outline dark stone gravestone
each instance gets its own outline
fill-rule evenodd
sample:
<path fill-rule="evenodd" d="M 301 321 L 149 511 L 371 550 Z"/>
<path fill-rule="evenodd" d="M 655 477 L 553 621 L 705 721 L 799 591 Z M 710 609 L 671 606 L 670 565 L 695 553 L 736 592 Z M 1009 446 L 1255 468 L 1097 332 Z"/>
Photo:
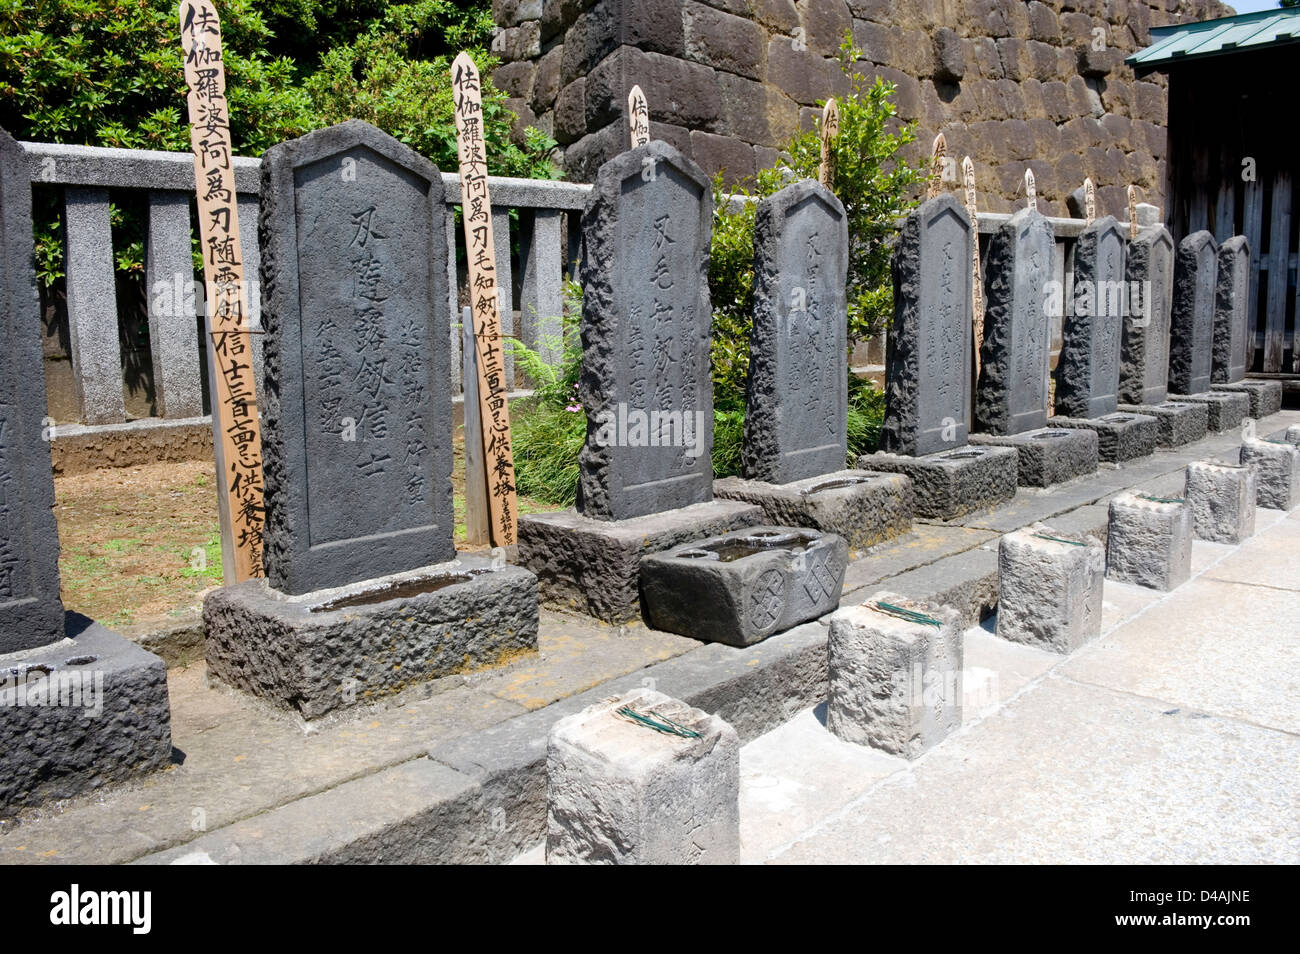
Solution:
<path fill-rule="evenodd" d="M 1048 220 L 1036 210 L 1025 208 L 1012 215 L 990 238 L 985 267 L 985 321 L 975 418 L 981 433 L 971 438 L 972 443 L 1015 448 L 1019 456 L 1017 481 L 1024 486 L 1045 486 L 1095 471 L 1098 457 L 1098 436 L 1086 429 L 1047 428 L 1048 415 L 1051 326 L 1048 305 L 1054 250 L 1054 233 Z"/>
<path fill-rule="evenodd" d="M 55 431 L 44 432 L 46 401 L 35 269 L 28 156 L 17 142 L 0 129 L 0 327 L 6 344 L 0 355 L 0 599 L 0 719 L 0 818 L 49 798 L 65 798 L 164 766 L 172 754 L 165 665 L 158 657 L 85 617 L 65 612 L 59 595 L 58 544 L 49 442 Z"/>
<path fill-rule="evenodd" d="M 1168 400 L 1169 326 L 1173 290 L 1174 244 L 1167 230 L 1159 225 L 1144 228 L 1129 242 L 1126 266 L 1129 308 L 1124 322 L 1121 349 L 1119 412 L 1157 418 L 1159 427 L 1158 444 L 1165 447 L 1180 446 L 1205 437 L 1209 415 L 1206 408 L 1189 402 Z"/>
<path fill-rule="evenodd" d="M 1219 247 L 1215 307 L 1214 354 L 1211 390 L 1246 393 L 1250 402 L 1249 415 L 1257 420 L 1280 411 L 1282 398 L 1282 382 L 1266 380 L 1244 380 L 1250 360 L 1253 325 L 1249 311 L 1250 248 L 1246 237 L 1238 235 L 1227 240 Z"/>
<path fill-rule="evenodd" d="M 1125 283 L 1125 236 L 1117 221 L 1111 215 L 1095 220 L 1082 231 L 1075 245 L 1072 308 L 1063 317 L 1063 340 L 1056 371 L 1055 415 L 1047 421 L 1050 426 L 1093 430 L 1097 434 L 1099 459 L 1113 463 L 1151 454 L 1158 436 L 1158 423 L 1154 418 L 1118 412 L 1121 338 L 1127 287 Z"/>
<path fill-rule="evenodd" d="M 1210 391 L 1213 363 L 1218 253 L 1218 246 L 1210 232 L 1202 230 L 1188 236 L 1179 244 L 1175 260 L 1174 283 L 1171 313 L 1169 387 L 1176 400 L 1206 404 L 1208 430 L 1219 432 L 1238 427 L 1249 410 L 1249 399 L 1246 394 Z"/>
<path fill-rule="evenodd" d="M 1015 495 L 1017 455 L 1012 448 L 967 446 L 972 358 L 972 226 L 965 209 L 952 194 L 946 194 L 927 200 L 904 221 L 893 257 L 894 315 L 888 341 L 886 377 L 886 409 L 878 453 L 858 459 L 862 469 L 902 473 L 911 479 L 915 494 L 915 512 L 922 517 L 947 518 L 991 507 Z"/>
<path fill-rule="evenodd" d="M 374 698 L 471 663 L 486 664 L 509 652 L 536 647 L 537 612 L 534 577 L 523 569 L 456 555 L 452 541 L 450 368 L 445 201 L 440 171 L 421 156 L 371 125 L 354 120 L 275 146 L 262 157 L 260 232 L 266 390 L 264 425 L 267 578 L 224 587 L 205 600 L 209 670 L 229 682 L 314 718 L 337 707 Z"/>
<path fill-rule="evenodd" d="M 714 483 L 716 496 L 758 504 L 773 524 L 812 528 L 844 537 L 854 548 L 864 548 L 907 531 L 911 524 L 910 489 L 902 476 L 846 469 L 847 441 L 847 320 L 846 279 L 849 249 L 846 215 L 836 196 L 813 179 L 793 183 L 759 203 L 755 231 L 754 306 L 741 477 L 727 477 Z"/>
<path fill-rule="evenodd" d="M 707 278 L 713 203 L 708 179 L 697 165 L 666 143 L 655 140 L 610 159 L 599 170 L 583 216 L 583 371 L 578 391 L 588 422 L 586 443 L 581 452 L 577 504 L 573 511 L 521 517 L 519 524 L 520 561 L 538 574 L 543 598 L 618 624 L 639 615 L 638 570 L 641 555 L 760 522 L 762 512 L 752 504 L 712 499 L 712 451 L 711 314 Z"/>

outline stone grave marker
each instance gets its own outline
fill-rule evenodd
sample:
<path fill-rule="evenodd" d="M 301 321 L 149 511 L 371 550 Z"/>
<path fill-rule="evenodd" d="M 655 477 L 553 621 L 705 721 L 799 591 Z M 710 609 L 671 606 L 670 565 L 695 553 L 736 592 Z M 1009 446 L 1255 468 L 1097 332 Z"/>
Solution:
<path fill-rule="evenodd" d="M 1215 302 L 1214 353 L 1211 389 L 1218 391 L 1247 393 L 1250 403 L 1249 415 L 1257 420 L 1281 411 L 1282 382 L 1266 380 L 1244 380 L 1251 358 L 1252 321 L 1249 312 L 1250 248 L 1246 237 L 1238 235 L 1226 240 L 1219 248 Z"/>
<path fill-rule="evenodd" d="M 1218 246 L 1210 232 L 1203 230 L 1188 235 L 1179 245 L 1175 259 L 1174 286 L 1171 313 L 1169 387 L 1178 400 L 1206 405 L 1208 430 L 1219 432 L 1237 428 L 1249 412 L 1250 402 L 1246 394 L 1210 390 L 1212 377 L 1217 278 Z"/>
<path fill-rule="evenodd" d="M 620 520 L 674 509 L 712 500 L 712 389 L 710 364 L 711 316 L 707 276 L 713 202 L 708 181 L 697 165 L 662 141 L 653 141 L 608 161 L 600 170 L 583 219 L 586 258 L 583 263 L 583 371 L 578 394 L 588 417 L 588 436 L 580 457 L 578 512 L 597 519 Z"/>
<path fill-rule="evenodd" d="M 413 682 L 494 662 L 504 653 L 536 648 L 536 581 L 531 573 L 498 560 L 456 555 L 452 540 L 450 368 L 445 207 L 441 174 L 433 164 L 382 131 L 353 119 L 276 146 L 263 156 L 260 229 L 267 394 L 265 423 L 267 579 L 223 587 L 205 598 L 206 656 L 213 675 L 310 718 L 398 691 Z"/>
<path fill-rule="evenodd" d="M 267 399 L 265 430 L 268 578 L 275 589 L 292 594 L 352 583 L 453 558 L 448 334 L 449 330 L 443 188 L 439 170 L 415 152 L 366 123 L 351 121 L 272 148 L 263 157 L 262 222 Z"/>

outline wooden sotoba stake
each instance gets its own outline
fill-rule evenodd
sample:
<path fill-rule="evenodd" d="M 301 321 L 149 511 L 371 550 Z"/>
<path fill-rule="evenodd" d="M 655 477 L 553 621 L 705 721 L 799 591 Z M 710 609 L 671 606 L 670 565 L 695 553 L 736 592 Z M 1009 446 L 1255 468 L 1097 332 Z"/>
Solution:
<path fill-rule="evenodd" d="M 1129 223 L 1129 236 L 1131 240 L 1136 238 L 1138 234 L 1137 209 L 1137 202 L 1136 189 L 1133 185 L 1127 186 L 1127 196 Z"/>
<path fill-rule="evenodd" d="M 833 143 L 839 132 L 839 123 L 838 108 L 835 98 L 829 98 L 823 109 L 820 134 L 821 156 L 819 172 L 819 182 L 828 189 L 833 189 L 834 173 L 834 160 Z"/>
<path fill-rule="evenodd" d="M 649 142 L 650 138 L 650 131 L 648 115 L 648 103 L 639 85 L 633 85 L 629 94 L 628 101 L 630 140 L 630 146 L 634 149 Z"/>
<path fill-rule="evenodd" d="M 218 496 L 222 528 L 224 576 L 229 583 L 263 576 L 263 531 L 264 521 L 262 453 L 248 314 L 221 40 L 221 26 L 215 7 L 206 0 L 183 0 L 178 7 L 195 171 L 199 229 L 205 276 L 206 326 L 210 341 L 208 356 L 211 370 L 214 454 L 221 485 Z"/>
<path fill-rule="evenodd" d="M 932 145 L 932 153 L 927 190 L 927 198 L 933 198 L 939 195 L 942 187 L 942 178 L 944 161 L 946 157 L 946 139 L 942 132 L 936 135 Z"/>
<path fill-rule="evenodd" d="M 488 486 L 491 543 L 495 546 L 511 546 L 516 542 L 517 502 L 501 327 L 499 290 L 497 286 L 495 250 L 485 148 L 480 73 L 467 53 L 461 52 L 452 63 L 453 100 L 462 194 L 462 211 L 478 377 L 481 427 Z"/>
<path fill-rule="evenodd" d="M 1085 178 L 1084 183 L 1084 202 L 1085 224 L 1090 225 L 1095 221 L 1096 215 L 1096 198 L 1094 184 L 1090 178 Z"/>
<path fill-rule="evenodd" d="M 1027 198 L 1027 208 L 1037 211 L 1037 203 L 1036 182 L 1032 169 L 1026 168 L 1024 179 Z"/>
<path fill-rule="evenodd" d="M 984 301 L 982 288 L 974 165 L 970 157 L 965 156 L 962 163 L 963 184 L 966 210 L 970 219 L 973 237 L 972 252 L 972 308 L 975 375 L 977 380 L 980 370 L 980 349 L 982 345 L 984 314 Z"/>

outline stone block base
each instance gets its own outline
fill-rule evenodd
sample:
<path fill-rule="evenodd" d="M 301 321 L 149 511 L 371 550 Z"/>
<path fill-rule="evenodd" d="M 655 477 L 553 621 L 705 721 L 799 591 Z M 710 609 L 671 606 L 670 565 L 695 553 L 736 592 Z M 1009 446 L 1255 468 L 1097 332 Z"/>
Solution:
<path fill-rule="evenodd" d="M 838 535 L 789 527 L 761 526 L 694 542 L 643 558 L 639 582 L 647 626 L 706 641 L 744 647 L 830 612 L 837 608 L 848 560 L 848 544 Z"/>
<path fill-rule="evenodd" d="M 1019 486 L 1032 487 L 1046 487 L 1097 471 L 1099 455 L 1099 437 L 1089 430 L 1046 427 L 1008 436 L 997 436 L 984 434 L 970 435 L 969 440 L 970 445 L 1013 447 L 1018 453 L 1017 481 Z"/>
<path fill-rule="evenodd" d="M 0 818 L 48 800 L 69 798 L 164 767 L 171 759 L 170 710 L 164 661 L 121 636 L 76 614 L 67 614 L 67 639 L 0 657 Z"/>
<path fill-rule="evenodd" d="M 617 521 L 596 520 L 571 511 L 521 516 L 518 523 L 519 562 L 537 575 L 541 599 L 548 603 L 575 610 L 614 624 L 629 622 L 640 616 L 639 575 L 641 557 L 684 544 L 762 523 L 763 515 L 760 507 L 739 501 L 716 500 L 660 513 Z"/>
<path fill-rule="evenodd" d="M 1217 433 L 1239 429 L 1244 419 L 1249 416 L 1250 400 L 1248 394 L 1223 391 L 1210 391 L 1192 395 L 1170 396 L 1171 402 L 1201 404 L 1207 407 L 1207 431 Z"/>
<path fill-rule="evenodd" d="M 1205 404 L 1197 404 L 1166 401 L 1157 405 L 1119 405 L 1118 411 L 1157 418 L 1158 424 L 1158 445 L 1162 447 L 1178 447 L 1204 438 L 1208 432 L 1208 409 Z"/>
<path fill-rule="evenodd" d="M 1212 542 L 1237 544 L 1254 534 L 1257 489 L 1255 472 L 1248 466 L 1228 464 L 1218 460 L 1190 462 L 1186 470 L 1184 496 L 1191 511 L 1193 533 L 1196 538 Z"/>
<path fill-rule="evenodd" d="M 546 859 L 548 864 L 706 864 L 733 865 L 739 863 L 739 741 L 736 731 L 723 720 L 656 691 L 642 689 L 595 704 L 554 724 L 547 745 L 547 785 L 548 797 Z M 660 731 L 654 725 L 679 731 Z M 627 710 L 646 721 L 638 722 Z"/>
<path fill-rule="evenodd" d="M 1245 439 L 1240 450 L 1240 462 L 1253 468 L 1256 474 L 1257 502 L 1260 507 L 1288 511 L 1300 505 L 1300 449 L 1289 442 L 1254 439 Z"/>
<path fill-rule="evenodd" d="M 1247 380 L 1229 384 L 1211 384 L 1211 390 L 1215 391 L 1244 393 L 1248 396 L 1250 404 L 1248 413 L 1250 417 L 1259 420 L 1281 411 L 1283 396 L 1283 387 L 1281 381 L 1269 380 Z"/>
<path fill-rule="evenodd" d="M 829 683 L 826 727 L 840 739 L 915 759 L 962 725 L 963 640 L 959 614 L 953 609 L 914 602 L 882 590 L 861 605 L 842 608 L 831 616 L 827 647 Z M 902 618 L 881 607 L 881 603 L 928 617 L 931 622 Z"/>
<path fill-rule="evenodd" d="M 1190 509 L 1184 501 L 1162 501 L 1126 492 L 1114 498 L 1110 503 L 1107 543 L 1107 578 L 1162 591 L 1174 589 L 1190 577 L 1192 532 Z"/>
<path fill-rule="evenodd" d="M 1300 447 L 1300 425 L 1292 425 L 1287 430 L 1284 437 L 1284 440 L 1296 446 Z"/>
<path fill-rule="evenodd" d="M 1098 460 L 1110 463 L 1119 463 L 1150 455 L 1156 448 L 1160 430 L 1160 422 L 1154 417 L 1117 411 L 1099 418 L 1083 419 L 1060 417 L 1048 418 L 1049 427 L 1087 429 L 1096 433 L 1098 440 Z"/>
<path fill-rule="evenodd" d="M 966 446 L 949 451 L 918 457 L 879 452 L 861 457 L 858 462 L 860 469 L 904 474 L 912 480 L 916 516 L 934 519 L 949 519 L 990 509 L 1014 498 L 1017 485 L 1019 453 L 1012 447 Z"/>
<path fill-rule="evenodd" d="M 1105 549 L 1096 537 L 1062 533 L 1040 524 L 1002 536 L 999 542 L 999 585 L 997 634 L 1000 638 L 1037 646 L 1057 653 L 1069 653 L 1101 635 Z"/>
<path fill-rule="evenodd" d="M 533 573 L 514 565 L 495 568 L 489 560 L 463 555 L 455 561 L 299 596 L 288 596 L 271 588 L 263 579 L 217 588 L 204 599 L 208 672 L 227 683 L 312 720 L 340 708 L 373 702 L 420 682 L 493 664 L 537 647 L 538 620 L 537 581 Z"/>
<path fill-rule="evenodd" d="M 843 537 L 853 549 L 863 549 L 908 532 L 912 523 L 914 504 L 911 482 L 903 475 L 854 470 L 846 470 L 780 485 L 729 476 L 714 482 L 714 497 L 742 501 L 760 506 L 767 522 L 775 525 L 811 528 Z"/>

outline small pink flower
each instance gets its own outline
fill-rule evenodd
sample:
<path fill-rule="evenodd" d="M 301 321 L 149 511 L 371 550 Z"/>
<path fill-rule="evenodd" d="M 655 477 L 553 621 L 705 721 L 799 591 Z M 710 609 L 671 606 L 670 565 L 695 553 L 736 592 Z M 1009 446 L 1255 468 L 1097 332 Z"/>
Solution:
<path fill-rule="evenodd" d="M 582 410 L 582 405 L 578 404 L 566 406 L 565 410 L 569 412 L 577 412 Z"/>

